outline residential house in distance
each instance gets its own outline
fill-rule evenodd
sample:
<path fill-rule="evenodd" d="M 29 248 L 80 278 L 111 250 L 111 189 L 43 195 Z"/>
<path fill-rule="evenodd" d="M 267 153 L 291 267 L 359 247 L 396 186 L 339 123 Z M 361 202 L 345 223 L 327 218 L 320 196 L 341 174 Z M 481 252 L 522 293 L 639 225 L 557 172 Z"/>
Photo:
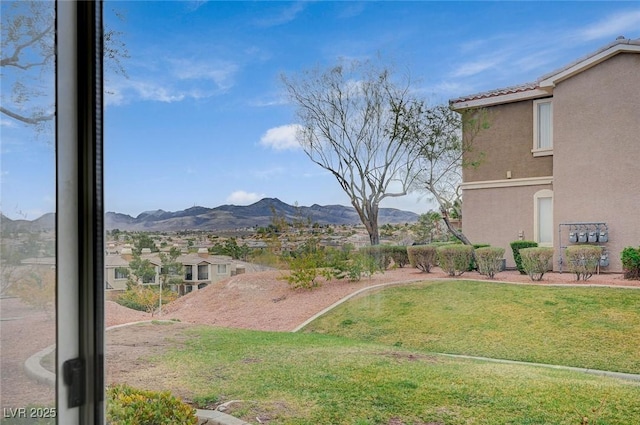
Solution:
<path fill-rule="evenodd" d="M 243 273 L 243 269 L 237 267 L 232 261 L 231 257 L 219 255 L 210 255 L 206 248 L 200 248 L 197 253 L 184 253 L 175 260 L 183 265 L 183 282 L 177 285 L 172 285 L 172 289 L 176 291 L 181 295 L 197 290 L 234 275 L 238 272 Z M 125 247 L 118 254 L 111 252 L 106 254 L 106 271 L 105 276 L 107 289 L 120 290 L 125 290 L 130 273 L 129 264 L 132 258 L 131 248 Z M 155 276 L 139 284 L 159 284 L 162 262 L 158 253 L 152 253 L 147 249 L 143 249 L 141 258 L 149 260 L 155 269 Z"/>
<path fill-rule="evenodd" d="M 564 247 L 581 242 L 604 246 L 605 256 L 601 261 L 604 271 L 622 272 L 620 253 L 625 246 L 640 246 L 640 39 L 627 39 L 620 37 L 612 43 L 592 53 L 540 78 L 535 82 L 463 97 L 450 101 L 451 108 L 463 114 L 477 108 L 486 108 L 491 128 L 479 133 L 474 140 L 474 152 L 483 152 L 485 156 L 478 168 L 464 168 L 462 188 L 463 231 L 473 243 L 487 243 L 504 248 L 508 266 L 515 266 L 509 244 L 517 239 L 535 240 L 539 245 L 555 247 L 554 270 L 565 270 Z"/>

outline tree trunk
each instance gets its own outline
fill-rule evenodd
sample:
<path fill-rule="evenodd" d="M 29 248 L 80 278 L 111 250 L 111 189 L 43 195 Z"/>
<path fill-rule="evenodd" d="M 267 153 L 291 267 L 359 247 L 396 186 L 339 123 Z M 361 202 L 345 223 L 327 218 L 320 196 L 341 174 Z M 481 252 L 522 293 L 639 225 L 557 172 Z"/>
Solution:
<path fill-rule="evenodd" d="M 472 245 L 469 239 L 460 231 L 454 228 L 449 219 L 447 209 L 441 209 L 442 217 L 448 229 L 453 236 L 466 245 Z"/>
<path fill-rule="evenodd" d="M 371 223 L 371 228 L 369 231 L 370 242 L 372 246 L 381 244 L 380 243 L 379 232 L 377 223 Z"/>

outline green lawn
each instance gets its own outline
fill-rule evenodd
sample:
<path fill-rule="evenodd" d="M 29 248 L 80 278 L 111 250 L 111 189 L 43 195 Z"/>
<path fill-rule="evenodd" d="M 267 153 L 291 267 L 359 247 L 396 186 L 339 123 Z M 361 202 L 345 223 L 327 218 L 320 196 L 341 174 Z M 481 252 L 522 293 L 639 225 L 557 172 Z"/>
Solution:
<path fill-rule="evenodd" d="M 575 288 L 501 284 L 485 282 L 457 281 L 440 281 L 402 287 L 389 288 L 349 301 L 307 326 L 303 331 L 343 336 L 353 339 L 430 352 L 453 353 L 635 373 L 640 373 L 640 290 L 581 287 Z"/>
<path fill-rule="evenodd" d="M 246 401 L 233 414 L 255 424 L 255 416 L 268 417 L 270 425 L 285 424 L 334 425 L 449 424 L 580 424 L 583 417 L 589 418 L 589 424 L 628 424 L 640 422 L 640 385 L 596 376 L 536 367 L 495 364 L 423 354 L 419 351 L 339 337 L 314 334 L 265 332 L 199 327 L 188 331 L 188 340 L 164 354 L 148 361 L 154 375 L 171 377 L 171 385 L 190 395 L 193 400 L 207 401 L 240 399 Z"/>

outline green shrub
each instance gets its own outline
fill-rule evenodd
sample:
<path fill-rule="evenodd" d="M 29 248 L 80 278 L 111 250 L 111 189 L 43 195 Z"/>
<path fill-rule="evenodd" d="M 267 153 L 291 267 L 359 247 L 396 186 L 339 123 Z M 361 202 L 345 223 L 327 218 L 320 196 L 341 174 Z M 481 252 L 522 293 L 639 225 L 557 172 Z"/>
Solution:
<path fill-rule="evenodd" d="M 350 259 L 346 264 L 346 266 L 343 272 L 349 281 L 359 281 L 364 276 L 369 278 L 377 272 L 385 272 L 380 267 L 378 261 L 373 257 L 364 253 L 359 252 L 351 255 Z"/>
<path fill-rule="evenodd" d="M 125 307 L 153 314 L 157 308 L 160 302 L 160 294 L 159 285 L 145 285 L 133 284 L 116 299 L 117 303 Z M 164 305 L 178 298 L 177 293 L 169 288 L 163 286 L 162 295 L 162 304 Z"/>
<path fill-rule="evenodd" d="M 126 385 L 118 385 L 107 389 L 107 423 L 111 425 L 146 425 L 151 424 L 156 425 L 191 424 L 196 425 L 198 421 L 195 409 L 184 403 L 169 393 L 134 389 Z"/>
<path fill-rule="evenodd" d="M 401 268 L 408 264 L 409 264 L 408 252 L 407 251 L 407 246 L 388 246 L 382 245 L 383 249 L 391 259 L 393 261 L 394 265 Z"/>
<path fill-rule="evenodd" d="M 519 251 L 521 259 L 521 263 L 524 270 L 533 281 L 540 281 L 545 273 L 551 269 L 551 261 L 554 252 L 553 248 L 547 247 L 534 247 L 530 248 L 524 248 Z"/>
<path fill-rule="evenodd" d="M 472 245 L 474 249 L 474 254 L 469 265 L 468 271 L 471 271 L 478 270 L 478 266 L 476 263 L 475 254 L 475 250 L 476 250 L 480 248 L 490 247 L 490 244 L 482 243 L 478 244 L 472 244 Z"/>
<path fill-rule="evenodd" d="M 501 270 L 502 260 L 505 250 L 504 248 L 496 247 L 482 247 L 475 250 L 475 260 L 477 264 L 478 270 L 481 274 L 488 276 L 489 278 L 493 278 L 495 274 Z"/>
<path fill-rule="evenodd" d="M 407 251 L 409 262 L 412 266 L 421 270 L 428 273 L 433 265 L 435 264 L 437 254 L 435 246 L 431 245 L 419 245 L 417 246 L 411 246 L 407 247 Z"/>
<path fill-rule="evenodd" d="M 290 270 L 288 274 L 284 278 L 294 290 L 300 288 L 311 289 L 319 286 L 319 283 L 316 279 L 321 275 L 328 276 L 325 274 L 320 272 L 324 265 L 321 253 L 315 252 L 306 252 L 298 254 L 296 257 L 290 257 L 288 261 Z"/>
<path fill-rule="evenodd" d="M 640 247 L 636 249 L 632 247 L 625 247 L 621 254 L 621 258 L 624 274 L 624 278 L 627 279 L 640 280 Z"/>
<path fill-rule="evenodd" d="M 517 241 L 513 241 L 510 245 L 512 249 L 514 261 L 518 270 L 521 274 L 527 274 L 522 266 L 521 257 L 519 253 L 520 249 L 526 248 L 537 247 L 538 243 L 533 241 L 519 240 Z"/>
<path fill-rule="evenodd" d="M 597 270 L 602 253 L 602 247 L 598 246 L 580 245 L 566 247 L 566 251 L 567 262 L 569 271 L 576 274 L 576 280 L 588 280 Z"/>
<path fill-rule="evenodd" d="M 386 270 L 389 266 L 391 262 L 391 257 L 388 249 L 383 245 L 374 245 L 360 248 L 360 252 L 369 256 L 374 259 L 377 263 L 378 269 L 382 270 Z"/>
<path fill-rule="evenodd" d="M 445 245 L 437 248 L 437 256 L 440 267 L 451 276 L 457 276 L 461 275 L 468 270 L 471 261 L 473 257 L 473 247 L 468 245 Z"/>

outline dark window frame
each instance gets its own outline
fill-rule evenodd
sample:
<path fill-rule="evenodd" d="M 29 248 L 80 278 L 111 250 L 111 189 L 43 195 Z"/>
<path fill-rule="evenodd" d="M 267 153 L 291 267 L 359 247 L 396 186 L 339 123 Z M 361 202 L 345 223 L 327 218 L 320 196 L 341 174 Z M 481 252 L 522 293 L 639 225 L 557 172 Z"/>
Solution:
<path fill-rule="evenodd" d="M 56 323 L 56 392 L 57 424 L 105 424 L 105 404 L 104 356 L 105 350 L 104 295 L 103 152 L 103 73 L 102 69 L 103 49 L 102 1 L 74 1 L 56 0 L 56 76 L 56 258 L 57 262 Z"/>

